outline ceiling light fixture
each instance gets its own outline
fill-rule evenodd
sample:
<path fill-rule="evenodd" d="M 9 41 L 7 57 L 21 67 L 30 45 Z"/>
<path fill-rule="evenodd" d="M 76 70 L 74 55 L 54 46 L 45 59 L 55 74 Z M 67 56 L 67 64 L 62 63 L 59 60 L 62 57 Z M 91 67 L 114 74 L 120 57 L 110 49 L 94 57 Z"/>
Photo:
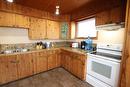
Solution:
<path fill-rule="evenodd" d="M 56 6 L 56 10 L 55 14 L 58 15 L 60 14 L 59 10 L 59 6 Z"/>
<path fill-rule="evenodd" d="M 56 5 L 56 9 L 55 14 L 58 15 L 60 14 L 60 0 L 57 0 Z"/>
<path fill-rule="evenodd" d="M 12 0 L 6 0 L 11 3 L 14 1 Z"/>

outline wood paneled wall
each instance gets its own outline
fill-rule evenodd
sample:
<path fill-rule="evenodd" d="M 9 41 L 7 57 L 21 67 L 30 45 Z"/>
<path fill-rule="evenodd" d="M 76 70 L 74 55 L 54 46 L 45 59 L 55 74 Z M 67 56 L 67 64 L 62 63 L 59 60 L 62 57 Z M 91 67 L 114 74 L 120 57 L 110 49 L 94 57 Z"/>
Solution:
<path fill-rule="evenodd" d="M 5 0 L 0 0 L 0 11 L 4 11 L 18 14 L 29 16 L 40 18 L 52 20 L 57 21 L 70 21 L 70 16 L 68 15 L 61 15 L 57 16 L 54 14 L 44 11 L 35 9 L 28 7 L 27 7 L 13 3 L 9 3 Z"/>
<path fill-rule="evenodd" d="M 115 3 L 115 5 L 113 2 L 113 4 L 109 2 L 109 3 L 101 1 L 100 3 L 99 0 L 96 0 L 98 1 L 94 3 L 92 2 L 79 8 L 80 9 L 75 10 L 72 12 L 71 13 L 71 20 L 74 21 L 82 20 L 87 18 L 94 17 L 95 17 L 96 14 L 101 12 L 104 11 L 112 9 L 117 7 L 121 7 L 122 8 L 122 12 L 123 14 L 124 12 L 123 17 L 125 17 L 125 10 L 126 4 L 126 0 L 120 0 L 119 3 Z"/>

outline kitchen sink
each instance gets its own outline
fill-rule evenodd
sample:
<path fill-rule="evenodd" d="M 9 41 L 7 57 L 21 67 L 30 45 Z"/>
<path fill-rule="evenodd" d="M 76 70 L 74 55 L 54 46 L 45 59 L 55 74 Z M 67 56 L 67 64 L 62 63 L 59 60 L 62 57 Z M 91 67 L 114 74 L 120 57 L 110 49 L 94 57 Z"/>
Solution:
<path fill-rule="evenodd" d="M 24 49 L 20 49 L 10 50 L 5 50 L 0 52 L 2 54 L 8 54 L 20 52 L 26 52 L 30 51 L 30 49 L 22 48 Z"/>

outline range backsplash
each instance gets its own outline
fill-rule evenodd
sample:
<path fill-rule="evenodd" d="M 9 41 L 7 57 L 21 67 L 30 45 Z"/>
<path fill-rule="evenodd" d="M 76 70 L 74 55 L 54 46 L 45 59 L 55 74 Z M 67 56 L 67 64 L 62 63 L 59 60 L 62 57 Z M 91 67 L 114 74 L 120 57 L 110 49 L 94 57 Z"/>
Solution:
<path fill-rule="evenodd" d="M 22 43 L 24 44 L 20 43 L 22 44 L 0 44 L 0 50 L 12 50 L 18 48 L 22 48 L 31 49 L 35 49 L 36 47 L 36 43 Z M 62 41 L 64 42 L 50 42 L 53 43 L 54 47 L 70 47 L 72 42 Z M 45 42 L 44 41 L 44 43 L 45 43 Z"/>

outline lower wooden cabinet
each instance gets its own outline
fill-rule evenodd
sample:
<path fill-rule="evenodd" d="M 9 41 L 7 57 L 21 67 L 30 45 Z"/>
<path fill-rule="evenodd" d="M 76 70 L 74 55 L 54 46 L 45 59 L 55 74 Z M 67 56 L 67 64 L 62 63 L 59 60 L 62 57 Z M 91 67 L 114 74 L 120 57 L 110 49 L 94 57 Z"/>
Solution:
<path fill-rule="evenodd" d="M 60 67 L 61 65 L 61 50 L 56 50 L 56 67 Z"/>
<path fill-rule="evenodd" d="M 86 56 L 81 54 L 73 53 L 74 52 L 64 51 L 63 49 L 61 58 L 62 62 L 62 67 L 63 67 L 76 76 L 82 80 L 85 80 L 86 74 Z"/>
<path fill-rule="evenodd" d="M 58 51 L 60 50 L 51 50 L 53 51 L 49 51 L 47 52 L 48 56 L 48 70 L 58 67 L 61 65 L 60 53 Z"/>
<path fill-rule="evenodd" d="M 52 69 L 56 67 L 56 55 L 54 54 L 50 54 L 48 57 L 48 70 Z"/>
<path fill-rule="evenodd" d="M 25 53 L 10 55 L 6 55 L 0 56 L 0 84 L 4 84 L 18 79 L 26 77 L 42 72 L 58 67 L 62 66 L 63 67 L 70 72 L 82 80 L 85 80 L 85 75 L 86 75 L 85 71 L 86 67 L 85 60 L 86 62 L 86 56 L 81 54 L 75 53 L 68 51 L 66 51 L 58 49 L 53 49 L 55 50 L 46 50 L 35 52 L 29 53 Z"/>
<path fill-rule="evenodd" d="M 76 55 L 77 54 L 73 54 L 72 59 L 72 73 L 78 77 L 83 80 L 85 80 L 86 75 L 85 70 L 86 72 L 86 63 L 85 65 L 86 61 L 86 56 L 78 54 Z"/>
<path fill-rule="evenodd" d="M 35 65 L 34 63 L 36 69 L 36 73 L 41 73 L 39 72 L 47 71 L 48 58 L 46 52 L 47 51 L 41 51 L 43 52 L 39 52 L 34 54 L 35 58 L 34 57 L 35 61 Z"/>
<path fill-rule="evenodd" d="M 16 55 L 13 55 L 9 56 L 0 56 L 0 84 L 9 83 L 7 82 L 13 81 L 18 79 L 18 75 L 17 68 L 18 70 L 17 66 L 17 62 L 18 64 L 16 57 L 17 59 Z"/>
<path fill-rule="evenodd" d="M 19 63 L 18 64 L 18 74 L 19 78 L 23 78 L 28 76 L 33 75 L 34 71 L 33 59 L 32 54 L 33 53 L 28 53 L 26 54 L 19 54 L 17 55 L 17 59 Z"/>

